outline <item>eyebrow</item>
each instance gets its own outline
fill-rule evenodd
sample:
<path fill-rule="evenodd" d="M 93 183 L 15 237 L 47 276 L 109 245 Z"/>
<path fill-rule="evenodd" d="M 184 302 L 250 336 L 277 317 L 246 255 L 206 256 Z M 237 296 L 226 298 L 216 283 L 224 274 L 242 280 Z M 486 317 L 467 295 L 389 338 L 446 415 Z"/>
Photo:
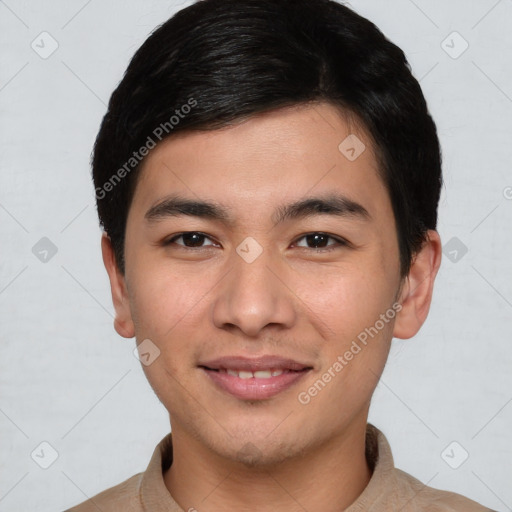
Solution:
<path fill-rule="evenodd" d="M 277 207 L 272 216 L 272 222 L 276 225 L 288 220 L 305 218 L 318 215 L 328 215 L 340 217 L 351 217 L 361 220 L 370 220 L 371 216 L 365 207 L 343 195 L 330 193 L 326 195 L 305 198 L 292 203 Z M 144 216 L 149 223 L 153 223 L 169 217 L 186 216 L 191 216 L 220 222 L 231 227 L 235 222 L 227 208 L 216 202 L 190 199 L 177 195 L 173 195 L 165 198 L 149 209 Z"/>

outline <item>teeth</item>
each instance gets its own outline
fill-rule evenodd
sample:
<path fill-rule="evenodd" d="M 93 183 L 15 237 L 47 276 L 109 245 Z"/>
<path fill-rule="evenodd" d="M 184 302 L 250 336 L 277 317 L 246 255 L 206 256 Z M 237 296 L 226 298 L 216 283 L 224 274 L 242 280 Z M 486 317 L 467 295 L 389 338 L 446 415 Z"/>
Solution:
<path fill-rule="evenodd" d="M 266 379 L 270 378 L 274 376 L 278 376 L 284 373 L 284 370 L 280 369 L 276 369 L 260 370 L 253 372 L 240 370 L 240 371 L 229 369 L 221 369 L 220 372 L 229 374 L 229 375 L 243 379 L 256 378 Z"/>
<path fill-rule="evenodd" d="M 254 372 L 254 377 L 259 378 L 269 378 L 271 377 L 271 373 L 270 370 L 261 370 L 263 371 L 258 371 Z"/>

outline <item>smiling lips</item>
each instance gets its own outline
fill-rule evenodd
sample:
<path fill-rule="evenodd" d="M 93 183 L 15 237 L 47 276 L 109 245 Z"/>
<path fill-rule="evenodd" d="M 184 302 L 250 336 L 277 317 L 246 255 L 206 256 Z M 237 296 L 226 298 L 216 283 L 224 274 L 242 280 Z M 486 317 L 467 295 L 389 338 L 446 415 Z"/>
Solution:
<path fill-rule="evenodd" d="M 293 360 L 274 356 L 264 356 L 257 358 L 234 357 L 230 356 L 202 363 L 198 366 L 204 371 L 217 387 L 240 399 L 252 400 L 267 399 L 285 390 L 304 376 L 312 367 Z"/>

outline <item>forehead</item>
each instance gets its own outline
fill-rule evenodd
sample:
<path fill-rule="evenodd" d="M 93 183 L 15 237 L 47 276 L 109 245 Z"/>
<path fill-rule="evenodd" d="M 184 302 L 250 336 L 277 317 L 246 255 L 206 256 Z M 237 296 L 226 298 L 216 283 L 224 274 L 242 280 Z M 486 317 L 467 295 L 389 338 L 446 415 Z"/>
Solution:
<path fill-rule="evenodd" d="M 335 190 L 358 202 L 368 202 L 368 210 L 388 200 L 386 191 L 380 177 L 371 139 L 356 121 L 341 115 L 338 109 L 326 103 L 290 107 L 256 115 L 248 119 L 217 130 L 179 133 L 161 142 L 147 156 L 141 168 L 132 205 L 133 209 L 151 208 L 167 195 L 176 193 L 195 199 L 213 199 L 250 217 L 250 212 L 260 213 L 286 198 L 295 199 L 316 193 L 324 194 Z"/>

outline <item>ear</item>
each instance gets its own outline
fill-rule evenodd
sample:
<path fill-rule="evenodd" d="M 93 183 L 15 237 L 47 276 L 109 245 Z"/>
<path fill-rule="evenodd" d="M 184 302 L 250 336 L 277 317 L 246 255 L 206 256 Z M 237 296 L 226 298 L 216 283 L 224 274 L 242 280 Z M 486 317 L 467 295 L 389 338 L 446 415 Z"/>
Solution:
<path fill-rule="evenodd" d="M 119 270 L 115 259 L 114 252 L 111 241 L 105 231 L 102 236 L 101 243 L 102 255 L 104 264 L 109 277 L 113 304 L 115 309 L 115 313 L 114 328 L 120 336 L 127 338 L 131 338 L 135 336 L 135 331 L 132 319 L 128 295 L 124 276 Z"/>
<path fill-rule="evenodd" d="M 406 339 L 413 337 L 419 330 L 426 319 L 430 307 L 433 291 L 434 281 L 441 263 L 442 247 L 440 237 L 436 230 L 428 230 L 427 237 L 420 250 L 414 257 L 411 267 L 402 288 L 399 301 L 403 305 L 396 318 L 393 332 L 393 336 L 397 338 Z"/>

